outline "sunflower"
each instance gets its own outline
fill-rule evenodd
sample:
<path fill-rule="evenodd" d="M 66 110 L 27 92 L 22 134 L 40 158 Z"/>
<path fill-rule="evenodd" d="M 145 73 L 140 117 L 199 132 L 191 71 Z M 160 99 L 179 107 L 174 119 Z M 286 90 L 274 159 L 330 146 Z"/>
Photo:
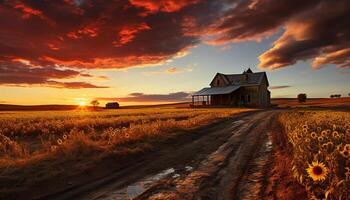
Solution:
<path fill-rule="evenodd" d="M 328 142 L 327 145 L 328 148 L 332 148 L 334 146 L 333 142 Z"/>
<path fill-rule="evenodd" d="M 56 145 L 52 145 L 51 147 L 51 151 L 55 151 L 57 148 L 57 146 Z"/>
<path fill-rule="evenodd" d="M 313 133 L 312 131 L 311 136 L 314 140 L 317 136 L 318 135 L 314 132 Z"/>
<path fill-rule="evenodd" d="M 67 135 L 64 134 L 63 137 L 64 141 L 65 140 L 67 139 Z"/>
<path fill-rule="evenodd" d="M 345 158 L 349 158 L 350 156 L 350 151 L 345 150 L 339 153 Z"/>
<path fill-rule="evenodd" d="M 345 150 L 350 151 L 350 144 L 347 144 L 344 146 Z"/>
<path fill-rule="evenodd" d="M 337 131 L 333 131 L 332 136 L 335 138 L 339 138 L 340 136 L 338 132 Z"/>
<path fill-rule="evenodd" d="M 325 180 L 327 175 L 328 175 L 328 169 L 325 165 L 324 163 L 316 161 L 315 161 L 311 163 L 313 164 L 309 164 L 309 166 L 306 171 L 307 171 L 308 175 L 314 180 L 312 181 L 321 181 Z"/>
<path fill-rule="evenodd" d="M 58 139 L 57 142 L 60 146 L 63 142 L 61 139 Z"/>
<path fill-rule="evenodd" d="M 342 144 L 341 144 L 337 146 L 337 151 L 340 153 L 345 150 L 344 149 L 344 148 Z"/>
<path fill-rule="evenodd" d="M 325 139 L 321 136 L 319 138 L 318 136 L 318 141 L 321 142 Z"/>

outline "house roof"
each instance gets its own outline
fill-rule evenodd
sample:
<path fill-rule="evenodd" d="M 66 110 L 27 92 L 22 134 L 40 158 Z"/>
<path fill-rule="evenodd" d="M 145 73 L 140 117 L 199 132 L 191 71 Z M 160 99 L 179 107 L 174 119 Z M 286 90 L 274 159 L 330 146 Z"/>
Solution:
<path fill-rule="evenodd" d="M 202 96 L 209 95 L 224 94 L 228 94 L 240 88 L 240 87 L 251 86 L 261 85 L 263 80 L 265 78 L 267 82 L 267 86 L 269 86 L 268 80 L 265 72 L 259 72 L 253 73 L 251 69 L 250 68 L 246 71 L 245 71 L 241 74 L 227 74 L 217 73 L 214 78 L 210 84 L 213 87 L 208 87 L 204 88 L 197 92 L 193 93 L 192 97 L 193 96 Z M 224 81 L 224 87 L 217 87 L 213 86 L 213 81 L 216 80 L 216 77 L 220 77 L 220 79 Z"/>
<path fill-rule="evenodd" d="M 261 72 L 253 73 L 246 72 L 242 74 L 223 74 L 232 86 L 233 85 L 239 85 L 256 84 L 260 84 L 262 81 L 265 75 L 265 72 Z M 242 82 L 242 76 L 244 76 L 247 75 L 248 77 L 247 81 Z"/>
<path fill-rule="evenodd" d="M 192 94 L 192 96 L 201 96 L 210 95 L 223 94 L 227 94 L 231 93 L 236 90 L 240 88 L 240 86 L 239 86 L 229 85 L 231 86 L 219 87 L 208 87 L 204 88 L 199 91 Z"/>
<path fill-rule="evenodd" d="M 216 75 L 210 84 L 211 86 L 213 83 L 213 82 L 217 76 L 222 77 L 220 78 L 224 81 L 225 85 L 239 85 L 243 86 L 252 85 L 260 85 L 263 80 L 265 76 L 266 78 L 266 73 L 264 72 L 260 72 L 252 73 L 251 70 L 247 70 L 249 71 L 245 71 L 241 74 L 227 74 L 217 73 Z M 248 79 L 246 79 L 242 76 L 248 76 Z M 269 86 L 268 80 L 267 83 Z"/>

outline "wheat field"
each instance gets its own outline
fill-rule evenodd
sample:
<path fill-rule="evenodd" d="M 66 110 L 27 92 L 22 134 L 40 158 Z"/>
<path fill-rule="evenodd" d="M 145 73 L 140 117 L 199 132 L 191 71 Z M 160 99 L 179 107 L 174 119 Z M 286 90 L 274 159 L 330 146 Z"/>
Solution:
<path fill-rule="evenodd" d="M 0 112 L 0 170 L 3 183 L 20 182 L 24 184 L 45 179 L 78 170 L 83 170 L 87 165 L 91 165 L 106 157 L 113 155 L 118 156 L 125 156 L 139 152 L 148 151 L 153 148 L 152 142 L 171 138 L 178 133 L 200 127 L 230 116 L 249 110 L 250 109 L 195 109 L 163 108 L 149 108 L 145 109 L 129 109 L 93 111 L 82 110 L 66 111 L 17 112 Z"/>

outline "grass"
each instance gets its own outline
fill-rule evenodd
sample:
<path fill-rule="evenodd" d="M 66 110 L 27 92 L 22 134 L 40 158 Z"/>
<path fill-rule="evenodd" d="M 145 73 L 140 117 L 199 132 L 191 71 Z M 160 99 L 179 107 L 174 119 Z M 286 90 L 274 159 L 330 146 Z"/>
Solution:
<path fill-rule="evenodd" d="M 310 199 L 349 199 L 350 197 L 350 143 L 350 113 L 337 111 L 316 111 L 299 110 L 283 113 L 278 120 L 283 124 L 287 137 L 288 142 L 292 149 L 292 172 L 294 177 L 300 184 L 304 185 Z"/>
<path fill-rule="evenodd" d="M 59 111 L 51 112 L 47 111 L 33 112 L 0 112 L 0 166 L 1 186 L 0 193 L 18 189 L 18 187 L 24 187 L 36 182 L 47 180 L 54 177 L 69 176 L 79 173 L 109 157 L 123 158 L 142 152 L 151 151 L 156 143 L 153 141 L 160 141 L 175 138 L 176 134 L 197 128 L 245 111 L 250 109 L 198 109 L 146 108 L 144 109 L 125 109 L 109 111 L 86 111 L 82 110 L 70 111 Z"/>
<path fill-rule="evenodd" d="M 311 98 L 307 99 L 305 103 L 299 103 L 297 99 L 295 98 L 274 98 L 271 100 L 273 105 L 277 105 L 279 107 L 329 107 L 327 108 L 334 107 L 349 107 L 350 103 L 350 97 L 344 97 L 340 98 Z"/>

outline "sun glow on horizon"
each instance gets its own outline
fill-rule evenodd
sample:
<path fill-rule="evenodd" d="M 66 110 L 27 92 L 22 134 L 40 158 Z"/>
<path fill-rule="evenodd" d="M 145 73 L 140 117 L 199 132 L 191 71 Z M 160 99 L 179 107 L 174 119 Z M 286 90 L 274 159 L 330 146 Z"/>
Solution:
<path fill-rule="evenodd" d="M 88 102 L 89 101 L 85 98 L 76 98 L 75 101 L 76 101 L 76 105 L 80 106 L 78 107 L 83 107 L 87 106 Z"/>
<path fill-rule="evenodd" d="M 77 104 L 79 104 L 79 106 L 83 107 L 87 105 L 88 104 L 84 101 L 81 101 Z"/>

